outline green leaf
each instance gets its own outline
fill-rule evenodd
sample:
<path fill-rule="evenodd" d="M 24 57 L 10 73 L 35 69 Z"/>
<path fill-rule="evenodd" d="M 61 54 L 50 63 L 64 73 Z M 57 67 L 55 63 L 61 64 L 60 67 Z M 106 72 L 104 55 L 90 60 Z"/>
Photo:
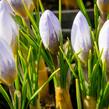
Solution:
<path fill-rule="evenodd" d="M 81 95 L 79 85 L 79 81 L 80 80 L 76 79 L 76 93 L 77 105 L 78 109 L 82 109 L 81 97 L 80 93 Z"/>
<path fill-rule="evenodd" d="M 88 59 L 88 80 L 92 79 L 91 78 L 92 66 L 92 53 L 90 49 Z"/>
<path fill-rule="evenodd" d="M 22 0 L 25 10 L 32 24 L 38 33 L 39 33 L 39 30 L 37 26 L 33 17 L 30 13 L 24 1 L 25 0 Z"/>
<path fill-rule="evenodd" d="M 101 90 L 101 94 L 98 100 L 97 107 L 97 109 L 103 109 L 105 106 L 105 108 L 109 106 L 109 101 L 108 103 L 109 99 L 109 83 L 106 83 L 108 84 L 104 87 L 106 88 Z"/>
<path fill-rule="evenodd" d="M 77 64 L 78 64 L 77 68 L 78 66 L 77 70 L 78 68 L 78 73 L 80 85 L 80 87 L 82 91 L 83 96 L 86 96 L 87 92 L 86 85 L 85 84 L 85 80 L 84 73 L 85 73 L 87 72 L 83 72 L 83 71 L 80 60 L 79 59 L 77 56 L 78 55 L 75 55 L 77 59 Z"/>
<path fill-rule="evenodd" d="M 23 83 L 22 88 L 22 109 L 24 109 L 26 105 L 26 101 L 27 93 L 27 82 L 26 79 Z"/>
<path fill-rule="evenodd" d="M 66 81 L 67 83 L 66 79 L 67 80 L 68 66 L 68 65 L 64 60 L 62 52 L 60 50 L 59 55 L 59 61 L 60 71 L 57 75 L 59 74 L 60 75 L 58 79 L 57 78 L 58 83 L 60 80 L 60 84 L 61 88 L 66 88 L 67 87 L 66 84 L 67 86 Z"/>
<path fill-rule="evenodd" d="M 72 60 L 69 61 L 61 47 L 60 48 L 61 53 L 62 51 L 63 57 L 66 61 L 74 77 L 76 78 L 77 76 L 74 71 L 70 62 Z M 72 59 L 73 59 L 75 55 L 73 55 Z"/>
<path fill-rule="evenodd" d="M 60 71 L 60 68 L 59 68 L 53 72 L 45 83 L 35 92 L 29 100 L 27 107 L 28 107 L 28 106 L 32 100 L 36 97 L 41 90 L 52 80 L 56 73 Z"/>
<path fill-rule="evenodd" d="M 14 109 L 13 105 L 10 98 L 5 90 L 2 86 L 1 84 L 0 86 L 0 92 L 3 96 L 7 102 L 10 108 L 10 109 Z"/>
<path fill-rule="evenodd" d="M 94 21 L 95 27 L 95 31 L 97 31 L 98 23 L 99 16 L 98 11 L 97 5 L 95 3 L 94 5 Z"/>
<path fill-rule="evenodd" d="M 59 0 L 59 20 L 61 24 L 62 17 L 62 13 L 61 4 L 61 0 Z"/>
<path fill-rule="evenodd" d="M 16 90 L 15 89 L 14 96 L 14 109 L 21 109 L 21 95 L 20 91 Z"/>
<path fill-rule="evenodd" d="M 41 0 L 39 0 L 39 4 L 42 12 L 43 13 L 45 9 L 44 8 L 42 3 Z"/>

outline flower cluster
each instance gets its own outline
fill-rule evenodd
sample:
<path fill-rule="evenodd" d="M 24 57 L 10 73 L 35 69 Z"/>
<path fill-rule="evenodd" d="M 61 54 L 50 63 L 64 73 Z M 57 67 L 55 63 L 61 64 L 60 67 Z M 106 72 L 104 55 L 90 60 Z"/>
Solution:
<path fill-rule="evenodd" d="M 75 53 L 79 53 L 79 57 L 82 62 L 87 62 L 88 54 L 89 51 L 92 47 L 91 39 L 90 30 L 88 23 L 85 17 L 81 11 L 79 11 L 74 20 L 71 31 L 71 41 L 72 47 Z M 40 33 L 42 40 L 43 43 L 45 47 L 46 48 L 53 52 L 53 53 L 56 52 L 59 46 L 59 41 L 60 37 L 61 27 L 59 22 L 55 15 L 49 10 L 47 10 L 42 14 L 39 25 Z M 106 59 L 106 62 L 109 63 L 108 60 L 109 60 L 108 57 L 109 52 L 108 54 L 109 45 L 108 42 L 109 36 L 108 38 L 109 21 L 106 21 L 101 30 L 99 36 L 99 46 L 100 52 L 101 52 L 103 48 L 102 60 Z"/>
<path fill-rule="evenodd" d="M 97 0 L 98 9 L 100 10 L 100 14 L 101 20 L 99 23 L 95 17 L 96 22 L 95 27 L 99 26 L 95 30 L 91 28 L 91 23 L 89 27 L 90 18 L 87 20 L 88 16 L 85 12 L 84 6 L 82 6 L 83 10 L 78 12 L 73 22 L 71 30 L 71 38 L 70 36 L 71 41 L 67 40 L 65 44 L 62 38 L 62 30 L 60 22 L 53 12 L 49 10 L 46 10 L 41 13 L 41 17 L 38 9 L 38 19 L 36 23 L 37 13 L 35 18 L 33 14 L 29 14 L 29 12 L 33 11 L 35 5 L 33 6 L 34 1 L 30 0 L 0 0 L 0 83 L 4 84 L 8 86 L 11 86 L 13 82 L 16 78 L 17 74 L 14 56 L 13 50 L 16 46 L 16 38 L 19 34 L 19 29 L 16 23 L 13 18 L 14 16 L 14 11 L 18 16 L 22 23 L 21 26 L 20 35 L 25 36 L 18 40 L 21 44 L 21 45 L 17 55 L 18 57 L 18 61 L 17 66 L 20 74 L 19 75 L 18 80 L 15 84 L 19 91 L 23 96 L 21 101 L 17 99 L 19 101 L 15 103 L 22 102 L 23 106 L 20 106 L 24 109 L 27 102 L 28 106 L 30 102 L 34 101 L 35 106 L 37 105 L 38 97 L 37 95 L 51 79 L 54 78 L 54 83 L 56 102 L 56 108 L 63 109 L 73 109 L 72 102 L 70 96 L 69 90 L 71 83 L 73 75 L 76 85 L 75 89 L 77 94 L 77 104 L 79 109 L 83 108 L 88 109 L 95 109 L 98 105 L 98 109 L 103 104 L 102 101 L 106 101 L 109 97 L 105 98 L 109 91 L 109 65 L 108 67 L 109 61 L 109 20 L 107 20 L 107 14 L 109 10 L 108 4 L 109 0 Z M 47 90 L 42 90 L 46 96 L 50 94 L 45 91 L 49 91 L 47 86 Z M 47 70 L 53 72 L 48 80 L 48 74 Z M 27 22 L 23 22 L 27 20 L 27 18 L 30 24 L 31 25 L 25 26 Z M 40 100 L 44 99 L 43 98 L 40 92 Z M 41 1 L 39 0 L 39 5 L 40 3 L 42 9 Z M 79 105 L 82 100 L 82 106 Z M 25 49 L 25 57 L 23 53 Z M 105 108 L 108 103 L 107 102 L 106 106 L 104 102 Z M 83 5 L 82 2 L 81 0 L 81 5 Z M 47 69 L 45 68 L 47 64 Z M 106 71 L 108 73 L 105 75 Z M 31 104 L 30 108 L 33 106 Z M 41 109 L 36 107 L 34 108 Z"/>

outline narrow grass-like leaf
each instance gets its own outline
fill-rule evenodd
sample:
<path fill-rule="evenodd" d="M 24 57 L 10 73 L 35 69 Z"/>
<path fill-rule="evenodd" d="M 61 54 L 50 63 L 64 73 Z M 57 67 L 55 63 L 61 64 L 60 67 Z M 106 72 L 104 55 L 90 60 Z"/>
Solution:
<path fill-rule="evenodd" d="M 22 55 L 21 51 L 18 51 L 18 52 L 20 59 L 23 70 L 24 68 L 24 73 L 26 69 L 26 64 L 25 60 Z"/>
<path fill-rule="evenodd" d="M 67 77 L 68 69 L 68 65 L 64 60 L 62 52 L 60 50 L 59 54 L 59 58 L 60 66 L 60 72 L 59 73 L 61 74 L 58 74 L 62 76 L 58 78 L 60 79 L 58 80 L 57 81 L 61 80 L 60 81 L 60 85 L 62 88 L 66 88 L 67 87 L 66 84 Z"/>
<path fill-rule="evenodd" d="M 29 100 L 27 107 L 28 107 L 28 106 L 32 100 L 36 97 L 41 90 L 52 80 L 56 73 L 60 71 L 60 68 L 59 68 L 53 72 L 45 83 L 37 90 Z"/>
<path fill-rule="evenodd" d="M 14 109 L 13 105 L 10 98 L 5 90 L 2 86 L 1 84 L 0 86 L 0 92 L 3 96 L 7 102 L 10 108 L 10 109 Z"/>
<path fill-rule="evenodd" d="M 18 91 L 20 89 L 20 85 L 18 75 L 15 81 L 15 87 Z M 18 69 L 18 59 L 16 58 L 18 58 L 16 54 L 15 57 L 16 69 Z"/>
<path fill-rule="evenodd" d="M 92 66 L 92 53 L 90 49 L 88 59 L 88 80 L 92 79 L 91 78 Z"/>
<path fill-rule="evenodd" d="M 42 12 L 43 13 L 45 9 L 44 8 L 41 0 L 39 0 L 39 4 Z"/>
<path fill-rule="evenodd" d="M 102 66 L 102 79 L 101 83 L 101 87 L 103 90 L 106 84 L 106 78 L 107 80 L 106 76 L 107 78 L 106 73 L 106 62 L 104 61 L 101 66 Z"/>
<path fill-rule="evenodd" d="M 24 1 L 25 0 L 22 0 L 25 10 L 29 18 L 37 32 L 39 32 L 39 30 L 37 26 L 33 17 L 30 13 Z"/>
<path fill-rule="evenodd" d="M 82 91 L 83 96 L 86 96 L 87 91 L 85 83 L 85 79 L 84 75 L 85 71 L 84 73 L 83 71 L 80 60 L 79 59 L 76 54 L 75 54 L 77 61 L 78 67 L 77 65 L 78 69 L 78 73 L 80 85 L 80 87 Z"/>
<path fill-rule="evenodd" d="M 30 57 L 32 51 L 32 47 L 30 46 L 27 57 L 27 63 L 29 63 Z"/>
<path fill-rule="evenodd" d="M 27 81 L 25 79 L 24 82 L 22 86 L 22 109 L 24 109 L 26 105 L 26 101 L 27 93 Z"/>
<path fill-rule="evenodd" d="M 62 17 L 62 13 L 61 4 L 61 0 L 59 0 L 59 20 L 61 24 Z"/>
<path fill-rule="evenodd" d="M 14 109 L 21 109 L 21 95 L 20 91 L 16 90 L 14 93 Z"/>
<path fill-rule="evenodd" d="M 53 73 L 53 70 L 55 70 L 55 68 L 52 57 L 49 51 L 48 52 L 43 48 L 42 50 L 41 48 L 41 53 L 47 65 L 50 69 Z"/>
<path fill-rule="evenodd" d="M 24 33 L 21 29 L 20 31 L 23 35 L 28 41 L 32 46 L 37 47 L 35 43 L 28 35 L 29 34 Z"/>
<path fill-rule="evenodd" d="M 98 96 L 100 92 L 100 89 L 101 85 L 100 87 L 101 83 L 101 79 L 102 73 L 100 71 L 100 65 L 101 59 L 101 55 L 99 52 L 98 56 L 99 55 L 97 60 L 96 58 L 96 60 L 92 69 L 93 69 L 91 73 L 90 79 L 89 82 L 90 80 L 89 91 L 89 95 L 92 96 L 97 97 Z M 96 81 L 95 82 L 95 80 L 96 80 Z"/>
<path fill-rule="evenodd" d="M 101 95 L 98 101 L 97 105 L 97 109 L 101 109 L 106 108 L 109 106 L 108 104 L 109 98 L 109 84 L 108 82 L 106 86 L 104 90 L 103 88 L 101 91 Z"/>
<path fill-rule="evenodd" d="M 78 109 L 82 109 L 81 99 L 81 95 L 79 85 L 79 80 L 78 79 L 74 80 L 76 81 L 76 93 L 77 105 Z"/>
<path fill-rule="evenodd" d="M 67 58 L 65 54 L 61 48 L 60 49 L 61 53 L 62 51 L 63 57 L 66 61 L 69 66 L 70 69 L 74 77 L 76 78 L 77 76 L 74 71 L 71 64 Z M 73 58 L 72 57 L 72 59 L 73 59 Z M 71 61 L 71 60 L 70 59 L 70 61 Z"/>
<path fill-rule="evenodd" d="M 98 18 L 99 18 L 97 5 L 95 3 L 94 5 L 94 21 L 95 27 L 95 31 L 97 31 L 98 23 Z"/>
<path fill-rule="evenodd" d="M 94 41 L 94 48 L 98 58 L 99 58 L 99 51 L 98 47 L 97 42 Z"/>
<path fill-rule="evenodd" d="M 94 31 L 91 29 L 90 30 L 92 42 L 92 46 L 96 40 Z"/>

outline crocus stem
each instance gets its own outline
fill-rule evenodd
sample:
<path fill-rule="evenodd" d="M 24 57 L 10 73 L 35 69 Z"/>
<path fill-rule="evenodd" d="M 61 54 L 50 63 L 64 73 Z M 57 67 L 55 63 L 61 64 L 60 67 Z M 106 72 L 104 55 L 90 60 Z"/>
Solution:
<path fill-rule="evenodd" d="M 14 101 L 14 95 L 15 89 L 13 83 L 10 87 L 9 85 L 9 90 L 11 97 L 12 101 Z"/>
<path fill-rule="evenodd" d="M 19 90 L 15 90 L 13 83 L 11 86 L 9 86 L 9 92 L 10 92 L 10 94 L 15 109 L 15 107 L 18 109 L 21 109 L 21 92 Z M 16 97 L 18 101 L 16 102 Z M 17 107 L 16 107 L 17 106 Z"/>
<path fill-rule="evenodd" d="M 82 66 L 84 74 L 85 80 L 88 81 L 88 70 L 86 66 Z"/>
<path fill-rule="evenodd" d="M 21 92 L 18 90 L 17 89 L 14 93 L 14 102 L 16 103 L 18 103 L 14 105 L 16 106 L 18 104 L 18 107 L 15 108 L 20 109 L 21 109 Z M 16 101 L 17 98 L 18 101 Z"/>
<path fill-rule="evenodd" d="M 66 86 L 63 88 L 62 86 L 63 82 L 62 84 L 61 79 L 62 77 L 60 72 L 58 72 L 54 78 L 55 78 L 56 82 L 54 83 L 56 83 L 55 86 L 55 93 L 56 105 L 56 109 L 73 109 L 70 97 L 69 91 L 69 87 L 67 86 Z M 55 54 L 55 56 L 53 56 L 53 59 L 56 69 L 59 65 L 58 58 Z M 67 85 L 69 84 L 65 84 Z"/>
<path fill-rule="evenodd" d="M 85 96 L 87 97 L 83 97 L 83 105 L 84 109 L 96 109 L 96 99 L 94 97 L 90 96 Z"/>
<path fill-rule="evenodd" d="M 31 33 L 32 31 L 31 30 L 31 26 L 30 21 L 28 17 L 22 17 L 23 25 L 25 25 L 28 29 L 28 31 L 29 29 Z"/>
<path fill-rule="evenodd" d="M 40 102 L 41 101 L 37 98 L 35 105 L 30 104 L 30 109 L 41 109 Z"/>
<path fill-rule="evenodd" d="M 98 24 L 99 31 L 101 29 L 107 18 L 107 14 L 106 13 L 102 13 L 100 16 L 99 21 L 99 26 Z"/>
<path fill-rule="evenodd" d="M 55 87 L 55 91 L 56 95 L 55 94 L 56 100 L 56 109 L 73 109 L 70 97 L 69 90 L 68 88 Z"/>
<path fill-rule="evenodd" d="M 38 79 L 38 85 L 39 87 L 43 85 L 45 82 L 46 81 L 48 80 L 48 74 L 46 66 L 43 58 L 41 57 L 39 61 L 39 66 Z M 40 100 L 43 101 L 44 100 L 45 101 L 49 95 L 49 85 L 46 85 L 42 90 L 40 93 Z"/>

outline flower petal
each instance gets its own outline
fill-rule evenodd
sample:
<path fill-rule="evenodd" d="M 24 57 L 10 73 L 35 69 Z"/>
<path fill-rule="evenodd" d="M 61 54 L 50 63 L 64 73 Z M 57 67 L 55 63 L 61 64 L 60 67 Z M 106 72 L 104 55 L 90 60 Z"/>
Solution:
<path fill-rule="evenodd" d="M 13 84 L 12 83 L 15 79 L 17 75 L 15 64 L 13 54 L 11 49 L 7 43 L 3 40 L 0 40 L 0 82 L 1 82 L 9 86 L 9 85 Z"/>
<path fill-rule="evenodd" d="M 60 36 L 61 31 L 61 27 L 59 22 L 57 18 L 50 10 L 46 10 L 42 15 L 40 19 L 39 26 L 40 34 L 42 39 L 43 45 L 44 43 L 45 48 L 49 49 L 52 53 L 55 53 L 58 49 L 59 45 L 59 41 L 61 34 Z"/>
<path fill-rule="evenodd" d="M 15 42 L 15 39 L 19 32 L 18 27 L 15 22 L 11 15 L 12 13 L 12 11 L 8 4 L 5 0 L 1 0 L 0 3 L 0 8 L 1 6 L 0 11 L 0 39 L 1 39 L 5 40 L 10 46 L 13 42 L 14 40 Z"/>
<path fill-rule="evenodd" d="M 103 27 L 102 27 L 100 32 L 99 35 L 98 43 L 100 52 L 103 50 L 102 57 L 102 61 L 106 61 L 106 64 L 109 65 L 109 20 L 108 20 L 104 23 Z M 108 66 L 107 65 L 107 67 L 108 67 Z"/>
<path fill-rule="evenodd" d="M 79 57 L 82 61 L 83 61 L 87 60 L 84 58 L 87 58 L 88 52 L 91 47 L 91 43 L 90 30 L 86 19 L 82 13 L 83 12 L 79 11 L 75 18 L 72 26 L 71 35 L 71 42 L 73 49 L 76 53 L 80 52 Z"/>

